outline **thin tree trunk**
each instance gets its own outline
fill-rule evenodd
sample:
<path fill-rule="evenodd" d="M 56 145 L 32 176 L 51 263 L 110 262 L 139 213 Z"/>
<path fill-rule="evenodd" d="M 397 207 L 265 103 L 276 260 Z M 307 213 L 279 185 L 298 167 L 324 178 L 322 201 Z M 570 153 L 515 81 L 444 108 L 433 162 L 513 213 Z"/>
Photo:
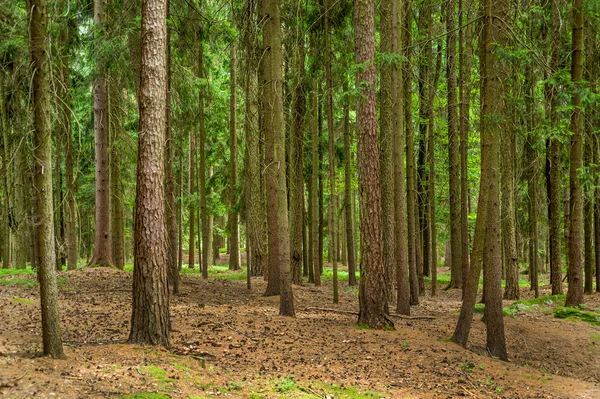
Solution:
<path fill-rule="evenodd" d="M 580 93 L 576 90 L 573 94 L 572 101 L 573 109 L 570 128 L 571 132 L 569 185 L 570 189 L 569 240 L 569 260 L 567 276 L 568 284 L 568 289 L 566 301 L 566 306 L 576 306 L 583 303 L 583 278 L 582 265 L 583 239 L 582 235 L 583 219 L 583 196 L 581 182 L 579 178 L 579 170 L 583 167 L 582 146 L 583 126 L 582 107 Z M 573 84 L 577 86 L 581 85 L 583 56 L 582 52 L 583 42 L 583 19 L 582 0 L 573 0 L 573 11 L 574 21 L 572 37 L 572 54 L 571 77 Z"/>
<path fill-rule="evenodd" d="M 393 155 L 395 160 L 394 165 L 394 205 L 395 223 L 394 227 L 395 243 L 395 271 L 397 295 L 396 299 L 396 312 L 405 315 L 410 315 L 409 253 L 407 235 L 408 235 L 406 193 L 405 186 L 406 178 L 404 164 L 405 147 L 406 139 L 404 125 L 404 98 L 400 90 L 404 82 L 403 75 L 404 68 L 395 62 L 392 69 L 392 85 L 396 88 L 393 112 Z M 408 18 L 406 9 L 401 0 L 396 0 L 393 4 L 393 49 L 394 54 L 400 54 L 404 45 L 403 31 L 404 27 L 404 18 Z"/>
<path fill-rule="evenodd" d="M 317 85 L 313 81 L 310 97 L 310 108 L 312 115 L 310 128 L 311 140 L 311 176 L 310 183 L 309 200 L 311 227 L 311 238 L 313 253 L 313 263 L 309 270 L 309 282 L 314 282 L 315 286 L 321 286 L 319 266 L 321 256 L 319 237 L 319 223 L 318 194 L 319 156 L 318 118 L 317 113 L 318 102 Z"/>
<path fill-rule="evenodd" d="M 348 282 L 349 286 L 353 286 L 357 285 L 356 274 L 355 248 L 353 218 L 354 201 L 352 195 L 352 188 L 351 184 L 352 178 L 351 165 L 353 157 L 351 150 L 352 133 L 350 129 L 350 121 L 349 113 L 350 109 L 348 99 L 344 103 L 344 152 L 345 156 L 344 161 L 344 205 L 345 219 L 346 241 L 349 279 Z M 343 89 L 344 93 L 348 91 L 348 84 L 346 79 L 344 79 Z"/>
<path fill-rule="evenodd" d="M 96 170 L 95 174 L 96 204 L 95 227 L 94 253 L 91 264 L 101 266 L 110 266 L 112 262 L 111 241 L 110 235 L 109 190 L 109 159 L 108 155 L 109 125 L 108 100 L 106 84 L 106 68 L 100 58 L 96 64 L 97 73 L 94 91 L 94 123 L 95 145 L 95 160 Z M 106 0 L 94 0 L 94 24 L 102 36 L 105 31 L 106 11 Z"/>
<path fill-rule="evenodd" d="M 120 171 L 120 141 L 122 121 L 120 113 L 121 111 L 121 104 L 117 76 L 110 76 L 109 81 L 109 122 L 110 164 L 109 168 L 110 176 L 110 217 L 111 239 L 112 255 L 113 265 L 119 269 L 123 269 L 125 264 L 124 253 L 124 237 L 123 214 L 122 195 Z"/>
<path fill-rule="evenodd" d="M 338 255 L 337 224 L 337 207 L 335 190 L 336 186 L 335 182 L 336 172 L 335 143 L 335 131 L 333 111 L 333 86 L 332 65 L 333 51 L 332 51 L 329 15 L 329 10 L 330 6 L 329 1 L 326 1 L 325 12 L 325 23 L 326 61 L 325 70 L 327 86 L 327 116 L 328 138 L 329 177 L 330 187 L 330 222 L 329 226 L 330 238 L 330 244 L 332 248 L 333 256 L 331 256 L 333 273 L 333 303 L 339 303 L 338 282 L 338 270 L 337 259 Z"/>

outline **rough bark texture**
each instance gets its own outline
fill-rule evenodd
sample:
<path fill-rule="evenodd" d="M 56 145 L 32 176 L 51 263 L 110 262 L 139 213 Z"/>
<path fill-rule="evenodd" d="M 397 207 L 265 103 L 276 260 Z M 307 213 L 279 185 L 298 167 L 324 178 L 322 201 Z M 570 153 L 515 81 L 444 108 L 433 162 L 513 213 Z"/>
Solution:
<path fill-rule="evenodd" d="M 50 74 L 49 55 L 48 18 L 46 2 L 42 0 L 29 0 L 27 3 L 28 11 L 29 42 L 31 60 L 32 80 L 32 93 L 34 140 L 34 157 L 35 161 L 34 172 L 35 208 L 34 212 L 36 236 L 36 262 L 40 291 L 42 326 L 43 351 L 45 355 L 55 358 L 64 358 L 61 335 L 58 302 L 58 291 L 56 278 L 53 221 L 52 174 L 51 158 L 52 154 L 50 116 Z"/>
<path fill-rule="evenodd" d="M 514 159 L 515 155 L 514 148 L 514 139 L 516 132 L 511 129 L 502 132 L 502 139 L 505 144 L 501 152 L 502 166 L 501 176 L 502 198 L 501 197 L 502 233 L 503 245 L 506 262 L 506 285 L 504 293 L 505 299 L 510 299 L 514 300 L 519 299 L 518 266 L 516 239 L 515 188 Z"/>
<path fill-rule="evenodd" d="M 449 218 L 451 250 L 451 277 L 450 288 L 463 288 L 463 265 L 461 259 L 462 252 L 461 243 L 461 227 L 460 182 L 458 115 L 456 92 L 457 83 L 456 72 L 456 48 L 455 15 L 455 0 L 448 0 L 446 12 L 447 46 L 447 83 L 448 91 L 447 95 L 448 107 L 448 159 L 449 181 L 449 199 L 450 213 Z"/>
<path fill-rule="evenodd" d="M 198 188 L 200 200 L 200 207 L 199 234 L 201 229 L 202 242 L 201 261 L 202 277 L 208 279 L 208 265 L 213 263 L 213 256 L 214 252 L 212 247 L 213 239 L 213 218 L 209 213 L 207 201 L 207 186 L 206 177 L 212 175 L 212 169 L 208 170 L 206 162 L 206 155 L 208 144 L 204 123 L 204 108 L 205 92 L 202 86 L 199 94 L 199 152 L 198 179 Z M 199 76 L 204 79 L 204 52 L 202 44 L 200 48 L 199 65 Z"/>
<path fill-rule="evenodd" d="M 395 160 L 394 165 L 394 205 L 395 223 L 394 227 L 395 245 L 395 271 L 397 295 L 396 300 L 396 312 L 405 315 L 410 315 L 410 295 L 408 249 L 407 232 L 407 209 L 405 191 L 406 178 L 404 165 L 405 143 L 403 97 L 400 90 L 403 80 L 403 69 L 399 64 L 394 64 L 392 70 L 392 82 L 397 91 L 395 95 L 396 99 L 393 110 L 393 156 Z M 400 53 L 403 43 L 403 20 L 406 16 L 406 10 L 403 6 L 402 0 L 395 0 L 393 11 L 393 50 L 396 54 Z"/>
<path fill-rule="evenodd" d="M 404 127 L 406 142 L 406 182 L 407 216 L 408 257 L 410 292 L 410 305 L 417 305 L 419 302 L 418 272 L 417 261 L 417 240 L 416 236 L 417 232 L 415 202 L 415 164 L 414 135 L 412 123 L 412 73 L 410 61 L 411 57 L 412 35 L 411 36 L 412 24 L 412 4 L 411 0 L 407 0 L 405 4 L 405 9 L 403 17 L 403 36 L 402 34 L 404 56 L 409 61 L 403 63 L 403 94 Z"/>
<path fill-rule="evenodd" d="M 302 26 L 297 22 L 292 27 L 293 31 L 292 35 L 294 42 L 291 49 L 292 67 L 292 103 L 291 108 L 292 116 L 289 149 L 290 166 L 289 171 L 290 229 L 290 255 L 293 284 L 302 284 L 302 266 L 304 258 L 303 253 L 303 230 L 304 188 L 303 150 L 304 124 L 306 104 L 304 78 L 305 56 Z M 303 2 L 296 1 L 292 10 L 294 18 L 301 20 L 303 13 Z"/>
<path fill-rule="evenodd" d="M 251 275 L 256 276 L 263 275 L 266 267 L 267 256 L 266 249 L 266 232 L 264 223 L 265 215 L 264 200 L 262 196 L 261 182 L 262 178 L 259 142 L 258 90 L 257 49 L 256 2 L 252 0 L 246 0 L 244 11 L 245 19 L 244 37 L 245 63 L 245 110 L 244 123 L 247 157 L 247 172 L 248 176 L 247 183 L 246 200 L 247 214 L 249 229 L 247 233 L 249 245 L 251 249 L 250 253 Z"/>
<path fill-rule="evenodd" d="M 562 294 L 562 282 L 561 207 L 561 165 L 562 144 L 558 138 L 548 138 L 546 144 L 546 182 L 548 199 L 549 241 L 551 283 L 553 295 Z M 552 71 L 558 71 L 560 62 L 561 30 L 562 25 L 560 15 L 561 0 L 551 2 L 552 35 L 550 37 L 551 56 L 550 65 Z M 559 121 L 557 87 L 548 83 L 545 89 L 546 100 L 551 104 L 548 108 L 551 126 L 557 126 Z"/>
<path fill-rule="evenodd" d="M 137 181 L 136 196 L 133 295 L 131 326 L 129 342 L 133 343 L 169 346 L 169 297 L 167 279 L 167 256 L 168 240 L 165 225 L 164 188 L 164 152 L 167 80 L 166 50 L 167 36 L 166 18 L 167 0 L 144 0 L 142 4 L 142 43 L 139 106 L 140 123 L 139 128 Z"/>
<path fill-rule="evenodd" d="M 501 81 L 503 77 L 501 65 L 494 50 L 495 46 L 504 44 L 506 32 L 503 26 L 508 16 L 508 5 L 506 1 L 485 0 L 482 5 L 483 19 L 483 27 L 481 35 L 481 54 L 480 59 L 481 81 L 481 169 L 480 192 L 471 263 L 466 281 L 460 315 L 452 340 L 465 348 L 471 327 L 482 263 L 484 267 L 484 294 L 486 299 L 485 316 L 487 331 L 487 348 L 492 356 L 496 356 L 502 360 L 507 360 L 502 309 L 501 274 L 500 221 L 499 163 L 500 133 L 504 125 L 503 118 Z"/>
<path fill-rule="evenodd" d="M 178 219 L 177 210 L 175 204 L 175 177 L 173 172 L 174 162 L 174 149 L 175 143 L 172 132 L 170 98 L 171 100 L 171 29 L 169 25 L 167 27 L 166 50 L 166 82 L 165 133 L 165 177 L 164 181 L 165 191 L 165 213 L 168 243 L 167 260 L 167 266 L 169 278 L 169 283 L 173 286 L 172 291 L 175 296 L 179 291 L 179 272 L 177 259 L 178 235 Z M 170 18 L 170 3 L 167 1 L 167 18 Z"/>
<path fill-rule="evenodd" d="M 110 171 L 110 218 L 112 259 L 113 265 L 119 269 L 123 269 L 125 265 L 124 229 L 123 220 L 124 214 L 123 210 L 121 180 L 120 171 L 120 141 L 122 127 L 121 108 L 121 98 L 120 89 L 118 85 L 117 76 L 111 76 L 109 80 L 109 96 L 110 160 L 109 173 Z"/>
<path fill-rule="evenodd" d="M 95 229 L 94 254 L 90 263 L 99 266 L 110 266 L 112 262 L 110 231 L 109 186 L 109 158 L 108 154 L 109 128 L 108 97 L 107 93 L 105 64 L 99 59 L 96 66 L 96 78 L 94 90 L 94 124 L 95 146 L 95 204 Z M 104 32 L 106 17 L 106 0 L 94 0 L 94 23 L 100 32 Z"/>
<path fill-rule="evenodd" d="M 240 258 L 239 228 L 238 225 L 237 202 L 236 190 L 237 184 L 238 153 L 237 138 L 237 114 L 236 110 L 237 104 L 236 88 L 237 90 L 236 75 L 236 59 L 237 45 L 235 41 L 231 43 L 230 52 L 230 88 L 229 121 L 230 159 L 230 177 L 229 182 L 230 188 L 230 207 L 228 219 L 230 236 L 229 235 L 230 245 L 230 257 L 229 270 L 237 270 L 241 269 Z"/>
<path fill-rule="evenodd" d="M 285 142 L 282 90 L 282 56 L 280 10 L 280 0 L 263 0 L 262 6 L 263 20 L 263 48 L 265 52 L 263 60 L 264 97 L 266 102 L 265 107 L 265 135 L 267 143 L 267 191 L 269 234 L 269 252 L 277 246 L 274 262 L 268 262 L 278 271 L 280 300 L 280 315 L 287 316 L 295 316 L 291 279 L 289 238 L 288 231 L 288 215 L 286 187 Z M 269 270 L 269 280 L 271 280 L 271 275 L 274 270 Z"/>
<path fill-rule="evenodd" d="M 537 183 L 538 179 L 537 172 L 537 164 L 538 156 L 534 144 L 537 139 L 534 131 L 534 94 L 533 67 L 530 62 L 526 68 L 525 86 L 526 96 L 526 102 L 525 130 L 529 132 L 525 145 L 525 153 L 528 164 L 526 166 L 526 172 L 528 184 L 529 244 L 529 273 L 531 290 L 535 291 L 535 297 L 539 297 L 539 287 L 538 276 L 539 272 L 538 229 L 537 223 L 538 211 L 538 190 Z M 517 268 L 516 276 L 511 277 L 516 281 L 512 283 L 518 287 L 513 289 L 513 291 L 519 292 L 518 283 L 518 266 L 510 265 L 508 266 Z M 509 145 L 513 148 L 512 140 Z M 517 256 L 515 247 L 515 257 Z"/>
<path fill-rule="evenodd" d="M 375 53 L 374 0 L 354 0 L 355 22 L 356 62 L 366 65 L 365 70 L 359 70 L 356 75 L 357 87 L 360 87 L 360 96 L 358 102 L 357 125 L 358 149 L 358 175 L 361 209 L 361 223 L 362 253 L 359 298 L 360 308 L 358 322 L 378 329 L 393 328 L 393 324 L 389 317 L 388 298 L 385 281 L 386 275 L 382 260 L 381 203 L 380 172 L 377 130 L 376 99 L 375 89 L 376 81 L 376 73 L 374 63 Z"/>
<path fill-rule="evenodd" d="M 569 237 L 569 260 L 567 276 L 568 284 L 568 289 L 566 301 L 566 306 L 576 306 L 583 303 L 583 275 L 582 270 L 583 238 L 582 234 L 583 224 L 583 198 L 582 187 L 578 172 L 583 166 L 583 153 L 582 148 L 583 124 L 582 107 L 580 94 L 577 90 L 573 92 L 572 104 L 574 108 L 571 117 L 571 133 L 569 183 L 570 190 Z M 573 18 L 571 78 L 574 85 L 579 86 L 582 79 L 583 61 L 582 49 L 583 45 L 583 19 L 582 0 L 573 0 Z"/>
<path fill-rule="evenodd" d="M 380 125 L 379 144 L 381 172 L 382 229 L 383 241 L 383 260 L 386 276 L 387 291 L 391 300 L 394 290 L 395 248 L 394 221 L 395 223 L 394 204 L 393 123 L 392 115 L 397 92 L 397 88 L 392 84 L 392 62 L 384 62 L 380 67 Z M 380 19 L 381 27 L 380 54 L 391 55 L 393 48 L 393 36 L 394 32 L 393 19 L 394 0 L 383 0 L 381 4 Z"/>

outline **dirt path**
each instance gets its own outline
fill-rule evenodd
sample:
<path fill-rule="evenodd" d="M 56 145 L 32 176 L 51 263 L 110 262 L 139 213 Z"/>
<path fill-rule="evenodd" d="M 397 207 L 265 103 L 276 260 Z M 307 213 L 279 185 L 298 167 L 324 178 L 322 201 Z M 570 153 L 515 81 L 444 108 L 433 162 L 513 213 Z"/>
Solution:
<path fill-rule="evenodd" d="M 315 307 L 333 308 L 330 282 L 321 287 L 295 287 L 297 319 L 278 317 L 278 297 L 263 298 L 263 279 L 253 279 L 253 289 L 249 293 L 243 281 L 203 281 L 197 276 L 183 276 L 182 295 L 172 298 L 172 346 L 169 351 L 125 344 L 129 327 L 131 274 L 109 269 L 85 269 L 60 274 L 69 281 L 61 286 L 60 302 L 67 360 L 59 361 L 36 357 L 41 346 L 37 288 L 0 286 L 0 396 L 10 398 L 64 398 L 119 397 L 138 393 L 138 398 L 195 398 L 221 396 L 237 398 L 381 398 L 452 398 L 456 397 L 491 398 L 495 397 L 534 398 L 600 398 L 600 328 L 587 324 L 555 319 L 551 313 L 529 312 L 505 318 L 510 362 L 506 363 L 489 358 L 485 352 L 485 331 L 479 315 L 475 315 L 469 352 L 447 341 L 454 327 L 460 304 L 459 292 L 446 292 L 436 299 L 423 298 L 420 306 L 413 308 L 413 314 L 434 317 L 421 320 L 396 320 L 396 331 L 358 330 L 355 316 L 309 309 Z M 357 311 L 356 291 L 343 287 L 336 310 Z M 600 308 L 600 296 L 585 297 L 590 308 Z"/>

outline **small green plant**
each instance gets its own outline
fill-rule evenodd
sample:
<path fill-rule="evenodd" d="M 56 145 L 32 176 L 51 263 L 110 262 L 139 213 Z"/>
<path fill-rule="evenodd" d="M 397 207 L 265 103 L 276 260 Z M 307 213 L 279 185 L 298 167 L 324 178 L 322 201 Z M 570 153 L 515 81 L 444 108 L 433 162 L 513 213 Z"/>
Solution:
<path fill-rule="evenodd" d="M 122 399 L 168 399 L 171 397 L 170 396 L 153 392 L 140 392 L 129 395 L 126 395 L 122 396 Z"/>
<path fill-rule="evenodd" d="M 297 382 L 293 381 L 294 376 L 292 374 L 292 376 L 284 378 L 283 378 L 276 384 L 275 391 L 277 392 L 284 393 L 289 392 L 296 389 L 297 387 L 296 383 Z"/>
<path fill-rule="evenodd" d="M 460 365 L 463 370 L 467 372 L 471 372 L 475 368 L 475 364 L 472 362 L 467 362 L 465 361 L 460 364 Z"/>
<path fill-rule="evenodd" d="M 243 386 L 243 382 L 240 382 L 234 381 L 229 384 L 229 389 L 233 391 L 238 391 L 242 390 Z"/>
<path fill-rule="evenodd" d="M 408 340 L 404 340 L 401 345 L 402 345 L 403 348 L 408 348 L 410 345 L 410 341 Z"/>

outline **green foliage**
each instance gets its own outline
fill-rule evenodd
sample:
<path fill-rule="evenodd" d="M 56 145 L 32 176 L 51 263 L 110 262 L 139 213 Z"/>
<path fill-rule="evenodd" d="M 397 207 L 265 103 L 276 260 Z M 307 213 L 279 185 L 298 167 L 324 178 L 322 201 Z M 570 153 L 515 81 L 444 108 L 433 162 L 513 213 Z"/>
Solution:
<path fill-rule="evenodd" d="M 600 326 L 600 313 L 589 311 L 581 310 L 580 308 L 568 307 L 562 307 L 557 309 L 554 315 L 555 318 L 571 320 L 572 321 L 582 321 L 593 325 Z"/>
<path fill-rule="evenodd" d="M 297 385 L 295 381 L 293 380 L 294 376 L 292 374 L 291 376 L 283 378 L 277 383 L 274 389 L 276 392 L 283 393 L 287 393 L 289 392 L 297 389 Z"/>
<path fill-rule="evenodd" d="M 16 297 L 15 297 L 11 299 L 13 300 L 11 301 L 19 303 L 26 305 L 32 305 L 33 303 L 33 301 L 32 300 Z"/>
<path fill-rule="evenodd" d="M 171 397 L 170 396 L 153 392 L 140 392 L 129 395 L 126 395 L 122 396 L 122 399 L 168 399 Z"/>

